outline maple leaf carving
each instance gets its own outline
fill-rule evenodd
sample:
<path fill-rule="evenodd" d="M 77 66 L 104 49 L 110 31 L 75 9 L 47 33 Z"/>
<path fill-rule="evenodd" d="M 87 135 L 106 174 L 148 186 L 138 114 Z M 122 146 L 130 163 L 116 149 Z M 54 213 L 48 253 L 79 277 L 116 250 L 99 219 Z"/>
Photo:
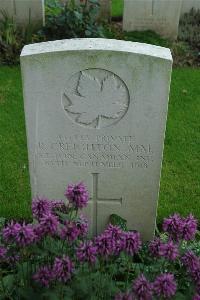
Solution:
<path fill-rule="evenodd" d="M 96 120 L 99 122 L 101 117 L 114 119 L 119 117 L 119 114 L 123 112 L 127 109 L 127 105 L 123 102 L 126 95 L 126 91 L 125 87 L 119 84 L 116 79 L 114 75 L 110 75 L 106 77 L 101 81 L 97 78 L 91 76 L 82 71 L 77 85 L 77 93 L 71 93 L 67 95 L 71 102 L 69 106 L 65 107 L 66 110 L 74 114 L 78 114 L 76 121 L 80 123 L 86 124 L 90 124 Z"/>

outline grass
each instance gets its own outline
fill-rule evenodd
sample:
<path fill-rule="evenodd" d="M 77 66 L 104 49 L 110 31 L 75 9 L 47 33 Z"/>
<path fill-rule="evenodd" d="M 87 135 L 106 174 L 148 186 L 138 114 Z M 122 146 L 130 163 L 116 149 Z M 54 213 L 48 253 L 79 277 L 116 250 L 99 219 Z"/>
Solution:
<path fill-rule="evenodd" d="M 112 0 L 112 2 L 111 13 L 113 17 L 118 17 L 123 15 L 123 0 Z"/>
<path fill-rule="evenodd" d="M 158 221 L 160 221 L 162 217 L 174 212 L 178 212 L 184 214 L 191 212 L 200 219 L 200 207 L 199 203 L 200 197 L 200 161 L 199 157 L 200 149 L 200 86 L 200 69 L 183 69 L 182 68 L 173 70 L 169 107 L 165 145 L 163 167 L 161 181 L 160 199 L 158 209 Z"/>
<path fill-rule="evenodd" d="M 25 133 L 23 102 L 20 71 L 18 67 L 1 67 L 0 70 L 0 217 L 15 218 L 30 217 L 30 191 L 28 171 L 27 154 L 27 149 Z"/>
<path fill-rule="evenodd" d="M 199 156 L 200 148 L 199 144 L 200 138 L 200 126 L 199 122 L 200 116 L 200 70 L 196 69 L 184 69 L 182 68 L 173 70 L 167 127 L 162 175 L 159 205 L 158 208 L 158 223 L 165 216 L 176 211 L 184 215 L 192 211 L 200 220 L 200 207 L 199 203 L 200 195 L 200 167 Z M 15 218 L 30 217 L 30 192 L 27 157 L 27 149 L 25 133 L 23 102 L 19 67 L 0 67 L 0 170 L 0 217 Z"/>

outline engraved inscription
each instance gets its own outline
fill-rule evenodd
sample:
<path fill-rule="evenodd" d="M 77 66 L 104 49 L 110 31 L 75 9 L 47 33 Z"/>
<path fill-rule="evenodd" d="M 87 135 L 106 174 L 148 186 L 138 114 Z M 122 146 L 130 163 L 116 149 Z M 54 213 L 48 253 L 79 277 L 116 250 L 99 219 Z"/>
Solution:
<path fill-rule="evenodd" d="M 62 100 L 64 109 L 68 116 L 75 122 L 80 125 L 98 129 L 109 126 L 116 123 L 124 116 L 128 109 L 129 103 L 129 95 L 128 90 L 124 82 L 116 75 L 109 71 L 101 69 L 90 69 L 81 71 L 73 76 L 68 82 L 64 92 Z"/>
<path fill-rule="evenodd" d="M 90 199 L 90 203 L 91 201 L 93 208 L 92 219 L 93 227 L 92 225 L 93 231 L 93 235 L 97 235 L 98 223 L 98 203 L 103 203 L 107 202 L 111 203 L 115 205 L 117 204 L 122 205 L 122 198 L 116 199 L 105 199 L 99 198 L 98 193 L 98 173 L 92 173 L 93 179 L 93 193 L 91 198 Z"/>
<path fill-rule="evenodd" d="M 67 167 L 65 166 L 94 168 L 96 167 L 104 169 L 105 168 L 138 168 L 147 169 L 154 161 L 154 154 L 151 143 L 138 143 L 134 136 L 117 136 L 95 135 L 92 137 L 88 135 L 75 135 L 73 136 L 59 136 L 54 140 L 49 141 L 47 140 L 38 142 L 36 158 L 47 167 Z"/>

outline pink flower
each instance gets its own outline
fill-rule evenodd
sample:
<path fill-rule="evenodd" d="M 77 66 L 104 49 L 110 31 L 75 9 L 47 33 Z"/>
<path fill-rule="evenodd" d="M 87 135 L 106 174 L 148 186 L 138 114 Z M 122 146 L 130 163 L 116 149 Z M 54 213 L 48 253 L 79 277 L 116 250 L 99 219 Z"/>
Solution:
<path fill-rule="evenodd" d="M 81 182 L 80 183 L 74 184 L 69 184 L 65 193 L 65 195 L 71 204 L 77 209 L 81 208 L 86 207 L 89 199 L 89 194 L 85 185 Z"/>
<path fill-rule="evenodd" d="M 148 248 L 151 254 L 155 257 L 159 257 L 160 255 L 160 250 L 161 242 L 160 238 L 156 238 L 158 237 L 155 238 L 151 241 L 149 243 Z"/>
<path fill-rule="evenodd" d="M 174 277 L 174 275 L 170 273 L 165 273 L 160 275 L 158 275 L 153 284 L 153 288 L 155 293 L 158 297 L 163 297 L 169 299 L 173 296 L 175 295 L 176 291 L 176 283 Z"/>
<path fill-rule="evenodd" d="M 69 221 L 64 221 L 63 227 L 62 228 L 60 232 L 60 235 L 61 239 L 66 240 L 69 242 L 72 242 L 78 238 L 80 232 L 75 222 L 68 220 Z"/>
<path fill-rule="evenodd" d="M 143 300 L 151 300 L 152 298 L 152 284 L 147 280 L 143 274 L 142 273 L 134 282 L 133 287 L 133 291 L 136 298 L 136 299 Z"/>
<path fill-rule="evenodd" d="M 170 241 L 166 243 L 162 243 L 160 246 L 159 252 L 160 256 L 162 256 L 168 259 L 169 260 L 173 261 L 177 259 L 176 258 L 180 255 L 179 254 L 178 246 L 171 241 Z"/>
<path fill-rule="evenodd" d="M 43 216 L 40 220 L 40 227 L 44 234 L 47 234 L 54 235 L 57 231 L 59 223 L 58 219 L 54 214 L 53 216 L 50 212 L 49 214 Z"/>
<path fill-rule="evenodd" d="M 52 271 L 54 275 L 54 278 L 58 280 L 59 281 L 64 282 L 64 283 L 70 280 L 74 271 L 74 265 L 73 263 L 68 256 L 63 255 L 63 257 L 61 258 L 55 258 L 55 259 Z"/>
<path fill-rule="evenodd" d="M 97 248 L 93 243 L 92 241 L 83 241 L 85 242 L 81 242 L 77 248 L 76 253 L 76 255 L 78 259 L 80 262 L 84 262 L 86 261 L 90 263 L 90 264 L 94 264 L 96 261 L 97 257 Z"/>
<path fill-rule="evenodd" d="M 125 242 L 125 244 L 124 251 L 128 253 L 126 254 L 132 255 L 137 254 L 140 249 L 142 244 L 140 236 L 141 235 L 137 232 L 133 232 L 129 231 L 131 232 L 124 232 Z"/>
<path fill-rule="evenodd" d="M 40 284 L 41 285 L 47 287 L 49 287 L 50 283 L 53 279 L 53 275 L 52 271 L 49 266 L 43 266 L 39 268 L 37 272 L 33 275 L 33 280 Z"/>

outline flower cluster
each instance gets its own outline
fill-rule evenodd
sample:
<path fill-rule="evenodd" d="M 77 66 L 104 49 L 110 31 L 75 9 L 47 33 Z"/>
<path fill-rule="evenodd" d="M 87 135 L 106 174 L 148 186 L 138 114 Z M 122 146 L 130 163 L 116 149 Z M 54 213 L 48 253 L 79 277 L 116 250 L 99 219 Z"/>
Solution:
<path fill-rule="evenodd" d="M 134 281 L 133 286 L 133 292 L 136 298 L 141 299 L 147 300 L 152 299 L 152 284 L 147 280 L 143 274 L 142 274 Z"/>
<path fill-rule="evenodd" d="M 193 251 L 189 250 L 181 257 L 181 261 L 186 268 L 187 271 L 189 275 L 190 275 L 196 286 L 196 290 L 200 295 L 200 259 L 199 257 L 195 255 Z M 196 299 L 198 299 L 198 295 L 196 295 Z"/>
<path fill-rule="evenodd" d="M 4 228 L 3 229 L 2 234 L 3 238 L 6 243 L 14 242 L 15 243 L 19 246 L 23 247 L 31 244 L 35 239 L 35 237 L 34 226 L 31 224 L 26 225 L 25 223 L 21 224 L 17 223 L 18 222 L 14 223 L 12 220 L 10 224 L 9 224 Z"/>
<path fill-rule="evenodd" d="M 0 266 L 8 270 L 7 274 L 3 268 L 2 274 L 16 276 L 15 281 L 20 286 L 28 290 L 27 283 L 33 278 L 33 289 L 40 292 L 42 297 L 48 290 L 60 288 L 61 292 L 57 298 L 61 299 L 73 288 L 74 299 L 79 299 L 75 291 L 82 278 L 77 276 L 86 276 L 86 280 L 82 284 L 87 291 L 86 285 L 97 282 L 97 289 L 101 289 L 101 293 L 97 292 L 95 296 L 100 294 L 106 299 L 125 300 L 134 300 L 170 299 L 182 292 L 184 286 L 179 286 L 182 278 L 187 281 L 188 291 L 191 295 L 186 299 L 200 300 L 200 258 L 191 250 L 185 252 L 185 247 L 192 244 L 197 228 L 197 220 L 191 215 L 182 219 L 177 213 L 164 220 L 163 227 L 165 234 L 160 238 L 156 237 L 147 244 L 142 245 L 141 236 L 137 231 L 124 231 L 120 226 L 109 224 L 103 232 L 89 240 L 87 236 L 89 227 L 87 219 L 82 215 L 78 215 L 78 209 L 82 209 L 87 205 L 89 198 L 88 191 L 82 182 L 75 184 L 70 184 L 64 194 L 69 200 L 50 200 L 44 197 L 36 197 L 32 204 L 32 210 L 35 221 L 29 225 L 24 222 L 11 221 L 3 228 L 0 234 Z M 119 286 L 126 286 L 127 291 L 119 293 Z M 171 273 L 178 265 L 178 272 Z M 96 290 L 96 286 L 92 284 L 92 290 Z M 23 267 L 30 263 L 31 267 Z M 24 275 L 24 281 L 20 276 Z M 91 285 L 87 290 L 91 290 Z"/>
<path fill-rule="evenodd" d="M 39 197 L 34 198 L 32 202 L 32 211 L 33 217 L 39 220 L 45 215 L 47 215 L 51 213 L 52 207 L 51 201 L 47 198 L 45 197 L 41 197 L 37 196 Z"/>
<path fill-rule="evenodd" d="M 60 238 L 63 240 L 67 240 L 65 241 L 71 242 L 75 241 L 79 235 L 80 232 L 76 224 L 76 222 L 68 220 L 66 222 L 65 220 L 62 229 L 61 227 L 60 234 Z"/>
<path fill-rule="evenodd" d="M 57 280 L 58 281 L 65 283 L 70 280 L 74 271 L 74 264 L 70 259 L 68 256 L 63 255 L 63 257 L 62 258 L 56 257 L 54 263 L 52 267 L 48 265 L 48 266 L 41 266 L 33 276 L 34 281 L 35 281 L 42 286 L 49 287 L 50 283 Z"/>
<path fill-rule="evenodd" d="M 163 230 L 168 233 L 169 237 L 170 238 L 176 241 L 183 240 L 189 241 L 194 239 L 197 229 L 197 221 L 191 214 L 187 217 L 185 218 L 181 218 L 179 214 L 175 214 L 166 219 L 165 217 L 163 224 Z"/>
<path fill-rule="evenodd" d="M 119 255 L 120 252 L 123 251 L 132 256 L 137 253 L 140 249 L 142 244 L 141 241 L 140 234 L 137 232 L 126 232 L 122 231 L 120 227 L 116 226 L 114 226 L 110 224 L 106 230 L 100 235 L 95 238 L 95 244 L 97 247 L 98 254 L 106 258 L 107 258 L 112 255 Z"/>
<path fill-rule="evenodd" d="M 126 300 L 124 299 L 131 300 L 135 299 L 142 300 L 150 300 L 154 299 L 153 296 L 156 296 L 156 299 L 164 299 L 171 299 L 175 294 L 177 289 L 177 285 L 173 274 L 169 273 L 163 273 L 159 275 L 158 275 L 152 283 L 148 281 L 144 275 L 142 273 L 138 278 L 137 277 L 133 283 L 131 291 L 124 293 L 119 293 L 115 296 L 115 300 Z"/>
<path fill-rule="evenodd" d="M 155 238 L 149 243 L 148 247 L 150 252 L 152 256 L 157 257 L 163 257 L 167 259 L 172 261 L 176 260 L 179 255 L 178 245 L 174 243 L 174 242 L 170 240 L 166 243 L 164 243 L 159 239 L 161 238 Z"/>
<path fill-rule="evenodd" d="M 89 226 L 88 219 L 82 215 L 81 214 L 76 222 L 76 227 L 77 227 L 79 231 L 79 235 L 80 237 L 84 237 L 88 234 Z"/>
<path fill-rule="evenodd" d="M 92 241 L 83 241 L 85 242 L 81 242 L 77 248 L 76 253 L 77 259 L 81 262 L 87 262 L 91 264 L 94 264 L 96 262 L 97 258 L 97 248 Z"/>
<path fill-rule="evenodd" d="M 79 237 L 85 237 L 88 232 L 88 222 L 86 218 L 81 215 L 77 220 L 72 220 L 64 221 L 59 218 L 58 210 L 66 214 L 68 211 L 68 207 L 63 200 L 50 200 L 45 197 L 41 197 L 35 197 L 32 202 L 32 209 L 33 217 L 39 222 L 34 224 L 21 224 L 17 222 L 12 221 L 3 228 L 2 232 L 2 236 L 5 243 L 9 244 L 14 243 L 20 247 L 24 247 L 32 244 L 40 242 L 47 235 L 54 236 L 58 236 L 62 239 L 71 242 L 75 240 Z M 83 205 L 78 205 L 83 202 L 87 203 L 88 193 L 86 188 L 82 182 L 78 184 L 73 186 L 73 190 L 71 185 L 68 186 L 67 190 L 72 196 L 72 191 L 74 191 L 74 196 L 73 201 L 78 201 L 76 207 L 83 207 Z"/>
<path fill-rule="evenodd" d="M 7 250 L 4 246 L 0 246 L 0 262 L 5 260 L 6 258 Z"/>
<path fill-rule="evenodd" d="M 72 206 L 76 209 L 80 209 L 87 206 L 87 205 L 89 198 L 89 194 L 85 186 L 81 181 L 80 183 L 76 184 L 69 184 L 65 193 L 65 195 L 69 201 Z"/>

